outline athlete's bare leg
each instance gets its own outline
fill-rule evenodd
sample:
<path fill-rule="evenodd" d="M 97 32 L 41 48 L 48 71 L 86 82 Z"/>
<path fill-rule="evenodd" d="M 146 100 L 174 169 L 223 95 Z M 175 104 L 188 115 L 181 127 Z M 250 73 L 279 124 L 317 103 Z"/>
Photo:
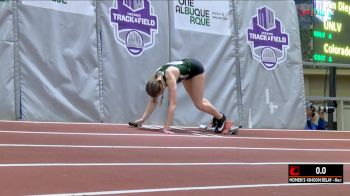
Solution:
<path fill-rule="evenodd" d="M 188 80 L 185 80 L 182 82 L 186 91 L 191 98 L 194 104 L 198 109 L 202 111 L 210 114 L 215 117 L 215 118 L 220 119 L 222 118 L 222 114 L 206 99 L 202 96 L 204 96 L 205 80 L 205 76 L 203 72 L 202 74 L 196 76 Z"/>

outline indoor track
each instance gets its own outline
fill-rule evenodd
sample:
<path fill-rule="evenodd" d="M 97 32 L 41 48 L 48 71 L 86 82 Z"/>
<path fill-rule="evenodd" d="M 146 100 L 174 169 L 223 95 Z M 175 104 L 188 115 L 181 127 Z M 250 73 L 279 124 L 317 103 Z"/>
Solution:
<path fill-rule="evenodd" d="M 166 134 L 156 131 L 131 128 L 126 125 L 96 124 L 79 124 L 43 123 L 0 121 L 0 195 L 8 196 L 25 195 L 129 195 L 156 196 L 178 196 L 189 195 L 193 196 L 246 195 L 272 196 L 307 195 L 334 195 L 341 196 L 350 195 L 350 132 L 322 131 L 270 130 L 241 129 L 238 135 L 214 135 L 191 131 L 178 131 L 174 134 Z M 344 183 L 332 184 L 304 184 L 288 183 L 288 164 L 300 164 L 308 164 L 321 163 L 328 164 L 335 163 L 344 165 Z"/>

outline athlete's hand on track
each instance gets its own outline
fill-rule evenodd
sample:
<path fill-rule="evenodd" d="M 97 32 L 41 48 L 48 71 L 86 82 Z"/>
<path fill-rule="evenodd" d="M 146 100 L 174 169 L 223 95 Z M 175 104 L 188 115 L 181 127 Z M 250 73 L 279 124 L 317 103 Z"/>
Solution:
<path fill-rule="evenodd" d="M 143 122 L 143 120 L 142 119 L 138 119 L 138 120 L 131 122 L 127 123 L 131 126 L 136 127 L 141 127 L 141 126 Z"/>

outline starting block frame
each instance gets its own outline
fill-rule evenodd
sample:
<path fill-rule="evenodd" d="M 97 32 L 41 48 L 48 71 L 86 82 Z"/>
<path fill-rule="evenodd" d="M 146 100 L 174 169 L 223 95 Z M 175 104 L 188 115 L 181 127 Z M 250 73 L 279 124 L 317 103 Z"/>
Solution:
<path fill-rule="evenodd" d="M 223 131 L 217 134 L 224 134 L 233 135 L 237 135 L 239 131 L 240 128 L 242 128 L 242 126 L 237 126 L 239 127 L 233 126 L 233 121 L 226 120 Z M 211 127 L 210 125 L 203 125 L 203 124 L 198 127 L 198 128 L 200 131 L 209 132 L 215 133 L 215 127 Z"/>

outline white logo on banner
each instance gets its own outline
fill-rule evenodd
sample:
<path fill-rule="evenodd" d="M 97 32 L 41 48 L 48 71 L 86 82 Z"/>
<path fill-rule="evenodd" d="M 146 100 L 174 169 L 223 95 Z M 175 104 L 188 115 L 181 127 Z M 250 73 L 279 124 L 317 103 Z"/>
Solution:
<path fill-rule="evenodd" d="M 175 0 L 173 6 L 174 13 L 175 19 L 175 28 L 179 29 L 209 33 L 223 35 L 231 35 L 230 29 L 229 12 L 229 0 L 212 1 L 194 0 Z"/>
<path fill-rule="evenodd" d="M 77 14 L 87 15 L 91 16 L 94 15 L 94 7 L 91 0 L 87 1 L 67 0 L 22 0 L 22 4 L 37 7 L 55 10 L 65 12 Z"/>
<path fill-rule="evenodd" d="M 270 111 L 271 114 L 275 114 L 274 113 L 275 108 L 277 110 L 279 107 L 280 106 L 272 103 L 274 102 L 270 101 L 270 98 L 269 89 L 265 89 L 266 95 L 266 104 L 269 105 Z"/>

